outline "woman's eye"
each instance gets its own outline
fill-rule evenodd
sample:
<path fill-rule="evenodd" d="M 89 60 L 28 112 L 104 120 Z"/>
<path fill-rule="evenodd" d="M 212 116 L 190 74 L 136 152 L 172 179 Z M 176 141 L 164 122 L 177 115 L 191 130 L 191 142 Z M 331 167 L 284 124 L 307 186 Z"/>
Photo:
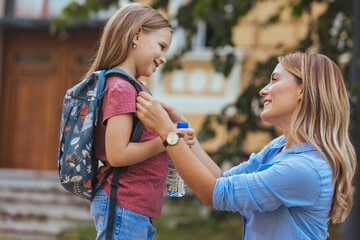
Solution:
<path fill-rule="evenodd" d="M 162 44 L 160 44 L 161 50 L 164 50 L 165 48 L 166 47 Z"/>
<path fill-rule="evenodd" d="M 271 80 L 272 82 L 278 80 L 276 78 L 272 78 Z"/>

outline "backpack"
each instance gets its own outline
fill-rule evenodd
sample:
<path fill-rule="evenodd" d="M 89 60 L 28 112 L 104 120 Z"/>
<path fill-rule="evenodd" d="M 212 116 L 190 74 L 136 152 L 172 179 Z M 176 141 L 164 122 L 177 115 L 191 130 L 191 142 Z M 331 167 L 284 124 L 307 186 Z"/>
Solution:
<path fill-rule="evenodd" d="M 138 92 L 143 90 L 142 86 L 135 80 L 130 77 L 124 70 L 116 69 L 96 71 L 72 88 L 67 91 L 64 98 L 63 107 L 61 118 L 59 146 L 58 151 L 58 164 L 59 176 L 61 184 L 66 190 L 86 200 L 91 201 L 96 192 L 94 188 L 97 180 L 96 175 L 98 171 L 99 161 L 95 156 L 94 145 L 94 137 L 95 127 L 98 123 L 98 116 L 102 101 L 103 95 L 107 91 L 107 87 L 104 89 L 106 78 L 112 75 L 118 75 L 128 80 L 135 88 Z M 135 116 L 134 121 L 134 125 L 130 142 L 137 142 L 141 135 L 144 125 Z M 104 179 L 115 169 L 113 180 L 118 181 L 120 173 L 127 169 L 126 168 L 110 168 Z M 117 187 L 111 192 L 115 192 L 115 205 L 116 203 L 116 195 Z"/>

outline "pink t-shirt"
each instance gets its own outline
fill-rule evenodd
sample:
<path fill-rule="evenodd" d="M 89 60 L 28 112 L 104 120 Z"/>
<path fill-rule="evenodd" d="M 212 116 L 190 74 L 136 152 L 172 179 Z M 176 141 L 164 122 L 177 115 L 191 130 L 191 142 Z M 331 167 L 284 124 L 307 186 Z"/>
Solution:
<path fill-rule="evenodd" d="M 139 213 L 152 218 L 160 218 L 168 165 L 168 156 L 166 151 L 163 152 L 140 163 L 129 166 L 125 172 L 121 173 L 118 190 L 117 205 Z M 105 139 L 106 121 L 110 118 L 117 115 L 129 113 L 136 113 L 136 101 L 137 93 L 134 87 L 126 80 L 117 76 L 107 78 L 106 84 L 108 91 L 104 94 L 103 103 L 99 116 L 99 120 L 102 124 L 98 125 L 95 130 L 95 151 L 96 157 L 102 161 L 105 165 L 100 168 L 97 178 L 101 182 L 108 171 L 109 167 L 105 151 Z M 142 142 L 150 140 L 158 136 L 158 135 L 145 126 L 139 141 Z M 110 197 L 110 186 L 113 174 L 111 173 L 102 186 Z"/>

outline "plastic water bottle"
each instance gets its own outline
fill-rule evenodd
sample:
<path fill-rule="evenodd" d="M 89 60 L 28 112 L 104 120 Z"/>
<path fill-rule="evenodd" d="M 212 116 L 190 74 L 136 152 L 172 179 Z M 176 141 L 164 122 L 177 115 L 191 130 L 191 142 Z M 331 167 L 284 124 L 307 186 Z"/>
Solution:
<path fill-rule="evenodd" d="M 185 190 L 186 184 L 177 171 L 170 158 L 168 160 L 168 173 L 166 182 L 165 193 L 168 195 L 172 197 L 181 197 L 185 195 Z M 177 123 L 177 128 L 188 128 L 188 123 L 183 121 L 181 121 Z"/>

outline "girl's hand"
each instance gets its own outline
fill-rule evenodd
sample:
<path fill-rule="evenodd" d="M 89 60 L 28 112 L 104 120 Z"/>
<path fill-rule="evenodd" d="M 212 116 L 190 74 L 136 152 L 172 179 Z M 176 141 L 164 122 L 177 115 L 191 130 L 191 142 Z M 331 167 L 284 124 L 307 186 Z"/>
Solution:
<path fill-rule="evenodd" d="M 159 101 L 154 98 L 149 94 L 144 92 L 140 92 L 137 98 L 137 115 L 140 120 L 149 128 L 155 132 L 164 140 L 169 132 L 176 132 L 176 127 L 170 118 L 168 113 L 163 107 Z"/>

